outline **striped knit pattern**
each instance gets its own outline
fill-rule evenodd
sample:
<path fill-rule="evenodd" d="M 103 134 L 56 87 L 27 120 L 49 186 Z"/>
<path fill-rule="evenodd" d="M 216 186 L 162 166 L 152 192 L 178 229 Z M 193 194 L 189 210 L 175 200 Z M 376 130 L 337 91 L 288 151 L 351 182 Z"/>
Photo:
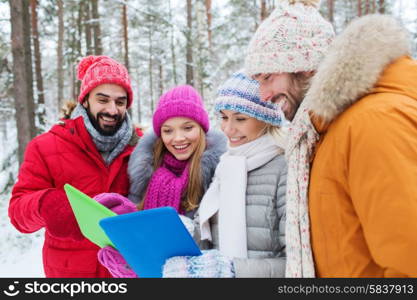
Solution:
<path fill-rule="evenodd" d="M 213 249 L 214 250 L 203 250 L 201 256 L 176 256 L 167 260 L 163 268 L 163 277 L 166 278 L 231 278 L 235 277 L 233 262 L 228 258 L 223 255 L 217 250 Z"/>
<path fill-rule="evenodd" d="M 229 110 L 241 113 L 257 119 L 264 122 L 277 126 L 281 126 L 283 121 L 282 113 L 278 105 L 265 101 L 261 101 L 259 94 L 259 82 L 248 77 L 241 72 L 234 73 L 218 90 L 215 105 L 215 110 L 218 112 L 222 110 Z"/>

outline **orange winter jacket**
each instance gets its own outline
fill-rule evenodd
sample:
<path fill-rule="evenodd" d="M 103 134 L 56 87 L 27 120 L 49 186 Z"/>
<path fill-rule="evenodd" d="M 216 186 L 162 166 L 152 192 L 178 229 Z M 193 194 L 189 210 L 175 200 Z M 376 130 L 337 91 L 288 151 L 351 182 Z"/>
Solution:
<path fill-rule="evenodd" d="M 309 202 L 312 247 L 317 277 L 417 277 L 417 62 L 408 57 L 401 57 L 384 68 L 376 83 L 367 95 L 363 96 L 334 119 L 327 128 L 320 128 L 315 124 L 322 137 L 316 151 L 310 175 Z"/>

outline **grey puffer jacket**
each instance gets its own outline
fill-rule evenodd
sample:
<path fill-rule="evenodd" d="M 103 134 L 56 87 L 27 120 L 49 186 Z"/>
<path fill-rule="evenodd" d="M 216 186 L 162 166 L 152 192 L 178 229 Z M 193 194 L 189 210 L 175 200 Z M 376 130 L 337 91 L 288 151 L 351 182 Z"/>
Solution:
<path fill-rule="evenodd" d="M 246 194 L 246 208 L 247 238 L 248 258 L 234 258 L 233 262 L 235 267 L 236 277 L 285 277 L 285 265 L 286 261 L 285 256 L 285 196 L 286 186 L 287 166 L 284 155 L 278 155 L 266 164 L 248 173 L 248 178 Z M 217 214 L 210 220 L 212 236 L 212 244 L 207 247 L 218 249 L 219 244 L 218 225 L 218 216 Z"/>
<path fill-rule="evenodd" d="M 130 182 L 129 199 L 135 203 L 139 203 L 143 198 L 147 188 L 150 179 L 154 171 L 153 166 L 153 147 L 157 139 L 157 137 L 151 127 L 140 140 L 130 157 L 128 165 L 128 173 Z M 207 190 L 210 184 L 220 157 L 227 149 L 227 141 L 224 134 L 216 130 L 209 130 L 206 135 L 206 149 L 201 158 L 201 170 L 203 185 L 203 193 Z M 189 217 L 193 217 L 195 211 L 185 214 Z"/>

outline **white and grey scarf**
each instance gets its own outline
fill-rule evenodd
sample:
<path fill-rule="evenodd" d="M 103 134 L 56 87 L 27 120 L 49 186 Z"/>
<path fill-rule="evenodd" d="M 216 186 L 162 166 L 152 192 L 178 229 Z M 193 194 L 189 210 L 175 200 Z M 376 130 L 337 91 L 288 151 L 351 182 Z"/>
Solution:
<path fill-rule="evenodd" d="M 265 164 L 283 151 L 276 143 L 273 137 L 269 134 L 266 134 L 253 141 L 237 147 L 229 148 L 227 152 L 220 157 L 220 161 L 216 169 L 213 181 L 200 203 L 199 212 L 201 236 L 201 240 L 212 239 L 209 219 L 217 213 L 219 218 L 219 249 L 221 253 L 229 257 L 236 257 L 247 258 L 246 209 L 246 196 L 247 176 L 248 172 L 257 168 Z"/>
<path fill-rule="evenodd" d="M 133 125 L 131 121 L 130 117 L 128 113 L 126 113 L 126 118 L 122 125 L 119 129 L 114 135 L 110 136 L 105 136 L 101 134 L 95 129 L 90 120 L 87 113 L 86 109 L 79 103 L 74 110 L 71 115 L 71 119 L 74 119 L 80 116 L 83 117 L 86 128 L 93 140 L 98 150 L 102 155 L 107 165 L 110 165 L 113 160 L 121 153 L 129 142 L 132 136 L 133 132 Z"/>

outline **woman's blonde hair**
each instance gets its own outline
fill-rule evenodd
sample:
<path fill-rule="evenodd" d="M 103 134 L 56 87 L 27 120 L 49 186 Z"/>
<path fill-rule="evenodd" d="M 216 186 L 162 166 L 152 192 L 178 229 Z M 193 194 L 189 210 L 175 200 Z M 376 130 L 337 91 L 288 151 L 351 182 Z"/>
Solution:
<path fill-rule="evenodd" d="M 206 148 L 206 136 L 204 131 L 200 125 L 198 125 L 200 133 L 198 142 L 194 152 L 189 159 L 189 175 L 188 182 L 186 190 L 182 196 L 181 203 L 181 208 L 186 211 L 189 211 L 197 208 L 201 198 L 203 194 L 202 177 L 201 170 L 201 158 Z M 168 150 L 164 144 L 161 137 L 158 137 L 154 145 L 153 150 L 153 166 L 154 170 L 160 167 L 163 161 L 163 157 Z M 139 210 L 143 209 L 146 196 L 147 192 L 146 192 L 141 202 L 137 206 Z"/>
<path fill-rule="evenodd" d="M 264 134 L 269 134 L 274 138 L 276 145 L 285 150 L 286 144 L 286 138 L 287 132 L 285 128 L 284 127 L 280 127 L 267 123 L 265 123 L 265 127 L 264 128 L 262 132 L 261 130 L 261 136 Z"/>

